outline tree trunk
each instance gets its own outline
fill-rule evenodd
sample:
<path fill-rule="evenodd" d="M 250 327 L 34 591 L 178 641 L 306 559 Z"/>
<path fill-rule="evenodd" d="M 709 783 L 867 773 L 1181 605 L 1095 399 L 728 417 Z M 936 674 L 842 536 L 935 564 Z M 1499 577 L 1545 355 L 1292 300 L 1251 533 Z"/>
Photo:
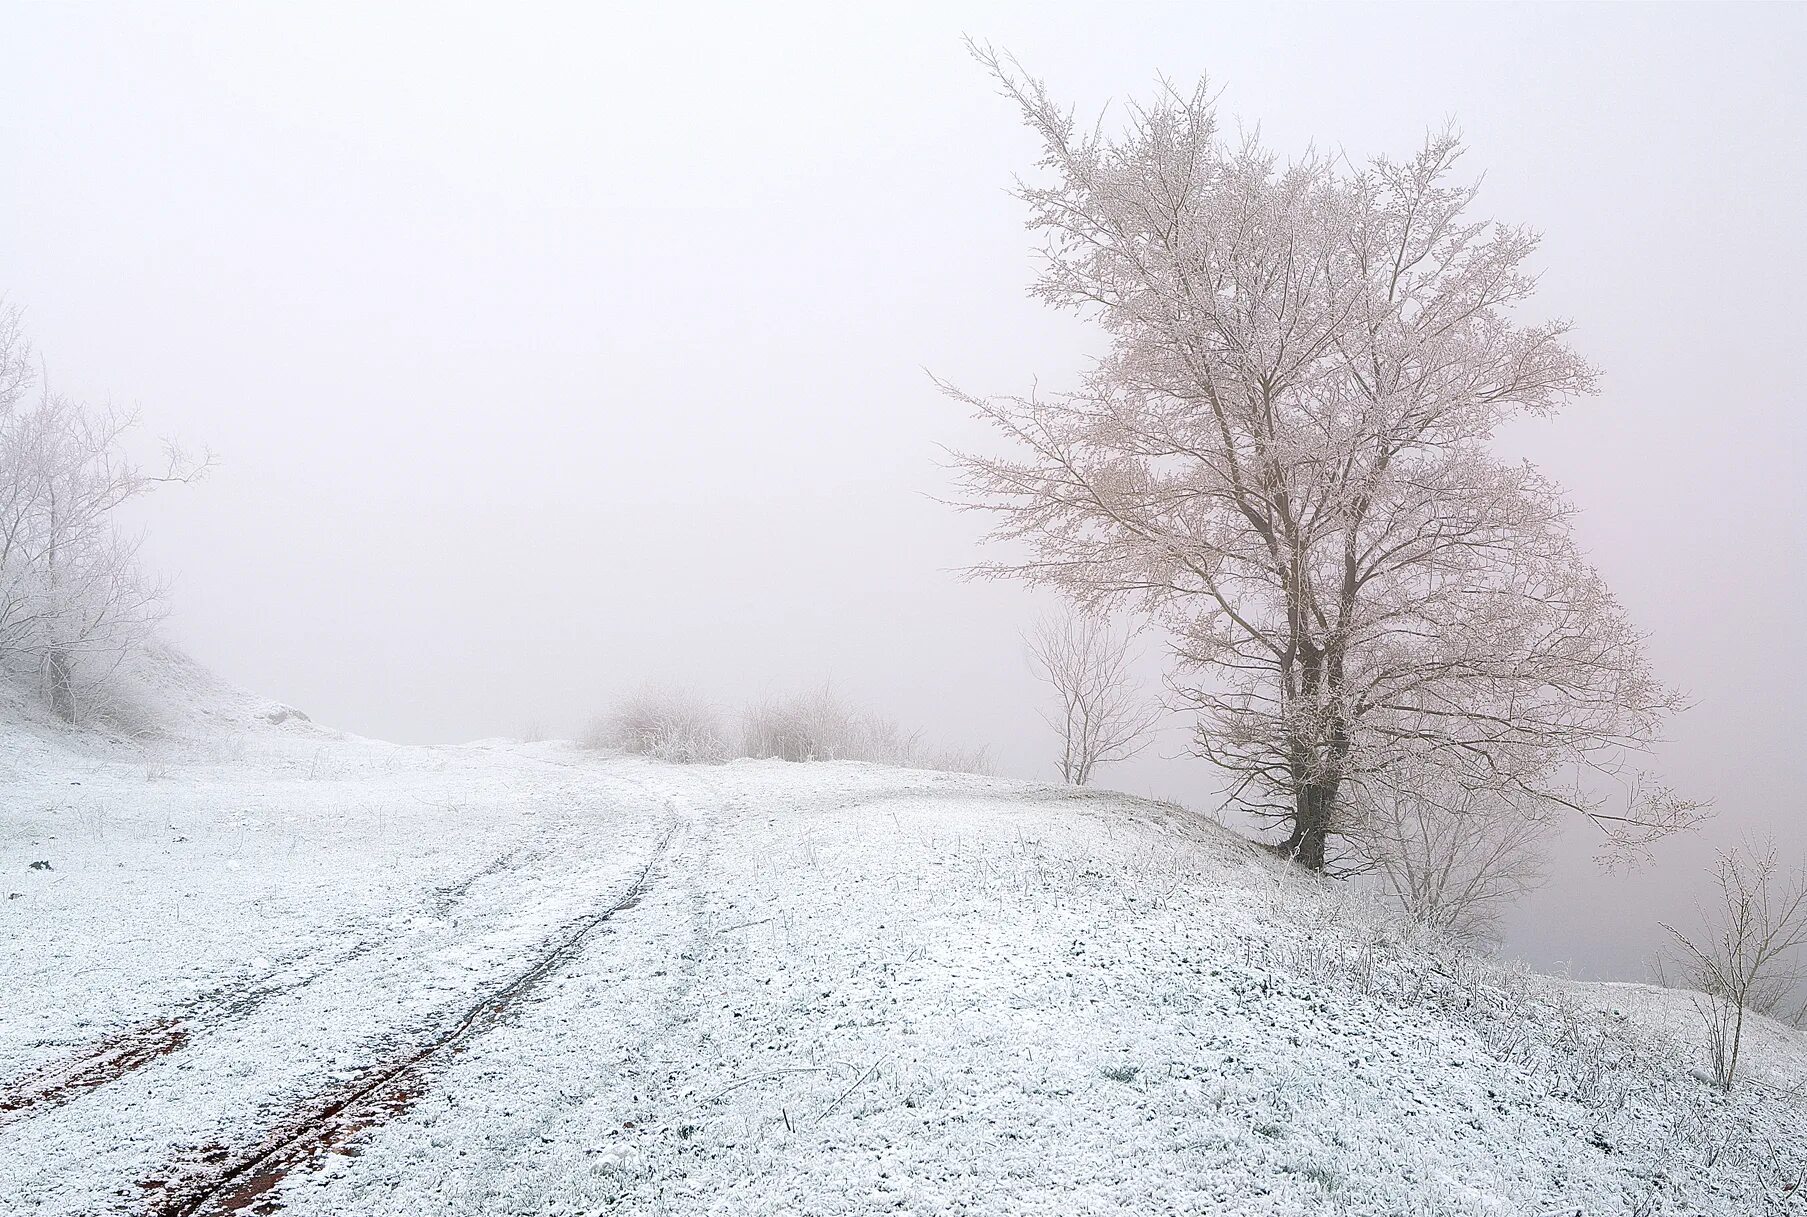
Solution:
<path fill-rule="evenodd" d="M 46 660 L 52 708 L 59 718 L 68 723 L 76 722 L 76 707 L 74 694 L 72 665 L 68 654 L 60 649 L 54 649 L 49 652 Z"/>
<path fill-rule="evenodd" d="M 1312 871 L 1323 871 L 1325 864 L 1332 809 L 1336 794 L 1336 783 L 1332 781 L 1311 782 L 1300 791 L 1294 833 L 1297 839 L 1293 854 L 1295 859 Z"/>
<path fill-rule="evenodd" d="M 1298 862 L 1313 871 L 1322 871 L 1326 864 L 1333 809 L 1341 779 L 1322 779 L 1302 782 L 1295 791 L 1291 833 L 1285 841 L 1269 847 L 1281 856 Z"/>

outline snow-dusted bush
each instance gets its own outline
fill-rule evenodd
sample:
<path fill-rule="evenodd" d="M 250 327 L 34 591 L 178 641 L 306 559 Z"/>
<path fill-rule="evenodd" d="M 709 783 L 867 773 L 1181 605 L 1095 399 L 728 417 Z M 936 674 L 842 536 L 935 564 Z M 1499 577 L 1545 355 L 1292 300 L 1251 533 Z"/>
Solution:
<path fill-rule="evenodd" d="M 589 746 L 647 755 L 682 763 L 715 763 L 734 757 L 796 761 L 851 760 L 909 768 L 978 773 L 988 772 L 985 749 L 935 748 L 926 742 L 922 732 L 906 729 L 894 720 L 850 705 L 828 688 L 766 699 L 741 711 L 738 733 L 725 730 L 714 706 L 693 694 L 650 685 L 624 699 L 586 732 L 585 741 Z"/>
<path fill-rule="evenodd" d="M 687 692 L 649 686 L 626 698 L 588 731 L 585 741 L 593 747 L 611 748 L 679 763 L 716 763 L 726 759 L 730 750 L 714 707 Z"/>
<path fill-rule="evenodd" d="M 915 768 L 954 773 L 964 773 L 986 775 L 993 773 L 988 749 L 981 745 L 970 747 L 945 746 L 932 748 L 922 753 L 913 763 Z"/>
<path fill-rule="evenodd" d="M 851 760 L 913 768 L 982 773 L 987 768 L 984 750 L 937 749 L 926 744 L 922 731 L 906 729 L 893 719 L 851 706 L 826 686 L 816 690 L 770 699 L 747 707 L 742 713 L 740 753 L 756 759 L 774 758 L 797 762 Z"/>
<path fill-rule="evenodd" d="M 855 713 L 826 687 L 819 690 L 772 698 L 745 707 L 741 717 L 741 751 L 748 757 L 781 759 L 796 762 L 849 759 L 859 727 Z"/>

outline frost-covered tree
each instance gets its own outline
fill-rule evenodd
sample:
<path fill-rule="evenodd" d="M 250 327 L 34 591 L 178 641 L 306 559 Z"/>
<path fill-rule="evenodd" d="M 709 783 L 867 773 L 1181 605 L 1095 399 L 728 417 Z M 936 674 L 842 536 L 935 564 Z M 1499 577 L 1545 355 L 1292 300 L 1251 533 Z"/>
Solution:
<path fill-rule="evenodd" d="M 1278 850 L 1320 870 L 1353 811 L 1344 784 L 1407 760 L 1445 765 L 1462 786 L 1574 807 L 1628 848 L 1688 821 L 1696 809 L 1666 794 L 1612 806 L 1579 771 L 1622 771 L 1627 751 L 1648 743 L 1678 699 L 1649 670 L 1638 633 L 1573 540 L 1570 503 L 1537 469 L 1496 457 L 1490 441 L 1515 414 L 1549 415 L 1595 387 L 1595 372 L 1568 344 L 1566 323 L 1526 321 L 1535 233 L 1471 216 L 1476 187 L 1458 181 L 1459 136 L 1437 132 L 1410 159 L 1354 165 L 1316 152 L 1286 163 L 1252 137 L 1226 136 L 1204 83 L 1188 93 L 1169 86 L 1129 110 L 1119 130 L 1081 126 L 1010 59 L 973 48 L 1042 143 L 1041 179 L 1017 186 L 1045 246 L 1035 296 L 1097 320 L 1109 345 L 1071 392 L 983 398 L 943 384 L 1007 441 L 997 450 L 958 457 L 965 505 L 994 515 L 993 537 L 1012 552 L 980 570 L 1050 586 L 1087 606 L 1130 604 L 1151 614 L 1175 639 L 1178 696 L 1197 714 L 1197 750 L 1233 775 L 1232 797 L 1282 825 Z"/>
<path fill-rule="evenodd" d="M 1161 709 L 1145 697 L 1134 679 L 1131 637 L 1114 630 L 1107 619 L 1088 612 L 1071 612 L 1041 619 L 1025 639 L 1033 667 L 1054 693 L 1054 707 L 1043 716 L 1060 740 L 1059 768 L 1063 782 L 1087 786 L 1097 765 L 1130 759 L 1149 743 Z"/>
<path fill-rule="evenodd" d="M 82 715 L 81 694 L 100 686 L 131 650 L 146 640 L 162 614 L 162 590 L 144 578 L 136 560 L 138 540 L 121 529 L 120 508 L 162 483 L 193 480 L 205 471 L 208 458 L 192 459 L 172 448 L 156 471 L 142 470 L 124 454 L 124 439 L 136 419 L 113 408 L 94 408 L 52 391 L 32 374 L 30 353 L 14 309 L 0 309 L 0 665 L 10 677 L 38 681 L 56 714 L 72 723 Z"/>

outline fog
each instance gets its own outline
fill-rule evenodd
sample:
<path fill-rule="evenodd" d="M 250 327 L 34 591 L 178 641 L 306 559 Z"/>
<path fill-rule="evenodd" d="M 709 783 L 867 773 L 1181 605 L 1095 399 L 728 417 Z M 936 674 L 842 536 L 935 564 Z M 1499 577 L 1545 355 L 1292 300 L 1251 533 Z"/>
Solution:
<path fill-rule="evenodd" d="M 1566 840 L 1553 882 L 1513 919 L 1507 948 L 1588 975 L 1642 977 L 1659 917 L 1686 918 L 1710 850 L 1765 829 L 1799 851 L 1801 798 L 1788 770 L 1802 730 L 1803 440 L 1804 241 L 1807 11 L 1797 7 L 957 7 L 736 9 L 129 7 L 13 6 L 0 36 L 0 278 L 61 388 L 140 407 L 148 431 L 212 447 L 221 463 L 204 483 L 157 496 L 141 513 L 149 565 L 173 579 L 169 635 L 222 676 L 354 732 L 403 742 L 578 731 L 616 695 L 652 680 L 690 687 L 724 705 L 825 682 L 953 744 L 987 744 L 1000 774 L 1051 777 L 1053 753 L 1019 635 L 1042 603 L 1017 587 L 962 581 L 981 523 L 945 507 L 941 446 L 974 442 L 978 426 L 933 390 L 927 370 L 983 393 L 1062 383 L 1102 344 L 1092 329 L 1027 299 L 1033 242 L 1007 189 L 1037 148 L 960 46 L 965 31 L 1008 47 L 1084 115 L 1155 80 L 1209 75 L 1276 147 L 1402 153 L 1447 116 L 1461 123 L 1486 183 L 1481 212 L 1543 229 L 1541 308 L 1577 321 L 1576 345 L 1606 372 L 1601 396 L 1504 438 L 1571 490 L 1591 555 L 1645 630 L 1657 671 L 1695 697 L 1656 764 L 1685 793 L 1717 802 L 1718 819 L 1632 874 L 1602 874 L 1585 826 Z M 1100 775 L 1105 784 L 1211 807 L 1218 782 L 1174 726 L 1151 754 Z"/>

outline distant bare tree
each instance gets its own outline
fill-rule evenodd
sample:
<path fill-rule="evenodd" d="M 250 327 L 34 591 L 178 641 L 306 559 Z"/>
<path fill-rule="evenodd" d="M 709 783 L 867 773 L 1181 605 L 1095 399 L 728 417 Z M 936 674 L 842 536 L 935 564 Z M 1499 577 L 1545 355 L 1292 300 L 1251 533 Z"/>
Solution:
<path fill-rule="evenodd" d="M 1358 165 L 1315 153 L 1285 165 L 1255 139 L 1221 131 L 1212 89 L 1163 87 L 1128 111 L 1119 132 L 1080 123 L 1007 56 L 977 45 L 972 49 L 1041 143 L 1043 179 L 1018 185 L 1045 250 L 1036 296 L 1099 321 L 1109 345 L 1071 392 L 985 398 L 942 384 L 1000 436 L 999 450 L 959 455 L 963 506 L 993 515 L 992 538 L 1011 550 L 976 573 L 1045 585 L 1088 607 L 1134 605 L 1166 626 L 1188 680 L 1178 691 L 1197 716 L 1196 749 L 1231 775 L 1233 800 L 1280 826 L 1279 853 L 1323 870 L 1332 839 L 1354 828 L 1344 783 L 1428 756 L 1462 785 L 1574 808 L 1625 850 L 1692 822 L 1701 809 L 1650 783 L 1628 783 L 1651 797 L 1615 808 L 1579 772 L 1620 774 L 1680 702 L 1650 671 L 1639 634 L 1574 541 L 1571 504 L 1543 474 L 1494 455 L 1494 433 L 1517 414 L 1548 415 L 1595 388 L 1596 372 L 1568 345 L 1566 323 L 1529 320 L 1536 233 L 1472 217 L 1477 188 L 1456 176 L 1463 145 L 1452 130 L 1431 135 L 1413 156 Z"/>
<path fill-rule="evenodd" d="M 1746 1011 L 1780 1016 L 1784 1004 L 1807 976 L 1807 867 L 1783 876 L 1773 841 L 1720 855 L 1714 871 L 1719 903 L 1712 913 L 1701 912 L 1707 934 L 1696 941 L 1668 924 L 1662 925 L 1679 947 L 1684 977 L 1701 994 L 1694 1001 L 1703 1023 L 1715 1082 L 1729 1092 L 1737 1076 Z"/>
<path fill-rule="evenodd" d="M 28 674 L 42 681 L 54 712 L 71 723 L 80 715 L 79 690 L 100 684 L 136 645 L 145 641 L 162 613 L 162 589 L 144 579 L 136 561 L 138 542 L 120 527 L 120 508 L 162 483 L 193 481 L 209 467 L 210 457 L 192 458 L 170 447 L 160 468 L 147 473 L 124 456 L 124 438 L 137 419 L 127 412 L 86 406 L 37 383 L 36 400 L 26 401 L 35 379 L 16 310 L 0 311 L 0 664 L 15 675 Z"/>
<path fill-rule="evenodd" d="M 1439 766 L 1402 764 L 1360 781 L 1354 792 L 1358 828 L 1352 834 L 1362 866 L 1379 874 L 1383 885 L 1414 920 L 1460 939 L 1482 939 L 1491 934 L 1508 905 L 1545 882 L 1545 846 L 1554 829 L 1554 815 L 1549 803 L 1490 788 L 1473 789 L 1457 784 Z"/>
<path fill-rule="evenodd" d="M 1063 782 L 1087 786 L 1097 765 L 1128 759 L 1142 750 L 1150 740 L 1161 711 L 1142 694 L 1131 670 L 1133 658 L 1130 635 L 1114 631 L 1107 618 L 1081 611 L 1042 618 L 1025 639 L 1034 667 L 1055 693 L 1056 709 L 1042 715 L 1062 741 L 1059 766 Z"/>

